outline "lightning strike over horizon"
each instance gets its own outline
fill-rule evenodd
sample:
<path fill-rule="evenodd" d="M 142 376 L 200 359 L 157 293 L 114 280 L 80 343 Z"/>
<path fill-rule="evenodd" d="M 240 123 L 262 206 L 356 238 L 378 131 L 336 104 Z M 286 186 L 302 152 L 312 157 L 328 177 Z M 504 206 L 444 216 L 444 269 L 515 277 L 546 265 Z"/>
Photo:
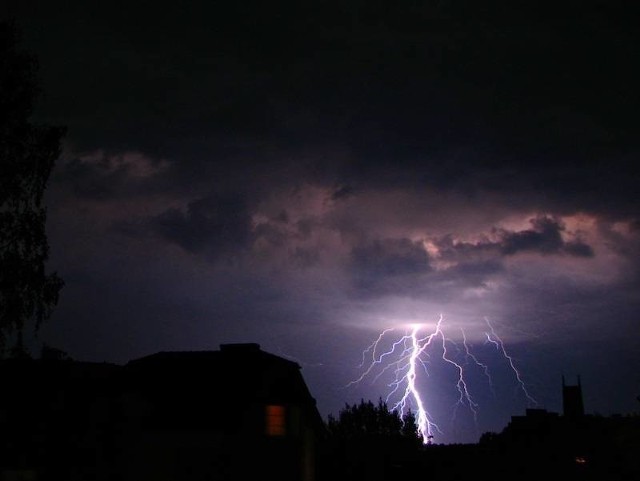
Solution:
<path fill-rule="evenodd" d="M 457 375 L 453 384 L 457 392 L 457 399 L 453 407 L 453 420 L 460 406 L 466 406 L 472 415 L 477 429 L 479 403 L 475 401 L 471 393 L 464 368 L 470 363 L 482 371 L 494 396 L 495 392 L 488 365 L 482 362 L 473 354 L 465 333 L 462 328 L 462 349 L 458 343 L 445 335 L 443 328 L 444 317 L 441 315 L 435 325 L 429 332 L 425 333 L 430 324 L 422 323 L 411 324 L 389 344 L 388 338 L 400 328 L 388 328 L 383 330 L 373 342 L 362 352 L 362 361 L 358 367 L 364 370 L 358 378 L 348 383 L 346 388 L 371 377 L 374 384 L 386 373 L 392 372 L 392 380 L 386 385 L 391 389 L 386 396 L 385 402 L 391 404 L 391 410 L 399 412 L 401 419 L 409 411 L 415 414 L 417 428 L 424 444 L 431 444 L 436 432 L 443 434 L 430 413 L 425 398 L 421 393 L 421 384 L 417 381 L 420 374 L 429 377 L 428 365 L 433 363 L 437 359 L 454 368 Z M 489 330 L 484 332 L 486 339 L 485 343 L 492 343 L 498 352 L 507 362 L 517 381 L 518 385 L 530 403 L 538 404 L 526 388 L 513 358 L 507 352 L 503 342 L 489 321 L 484 318 Z M 464 361 L 457 360 L 462 356 Z"/>

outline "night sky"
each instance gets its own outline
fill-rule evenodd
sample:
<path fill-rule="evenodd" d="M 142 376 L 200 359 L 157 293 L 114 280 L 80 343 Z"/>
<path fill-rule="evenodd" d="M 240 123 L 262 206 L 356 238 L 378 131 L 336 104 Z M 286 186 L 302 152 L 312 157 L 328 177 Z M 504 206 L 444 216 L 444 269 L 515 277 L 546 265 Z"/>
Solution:
<path fill-rule="evenodd" d="M 21 45 L 38 58 L 42 91 L 32 120 L 67 127 L 62 157 L 57 162 L 46 193 L 50 255 L 48 266 L 65 280 L 58 307 L 37 338 L 80 360 L 121 363 L 162 350 L 214 350 L 222 343 L 258 342 L 264 350 L 297 361 L 323 417 L 363 398 L 375 401 L 389 390 L 385 376 L 344 387 L 361 374 L 362 352 L 388 327 L 400 336 L 409 323 L 426 323 L 426 333 L 442 315 L 451 356 L 462 356 L 462 336 L 493 377 L 490 384 L 481 369 L 466 358 L 469 388 L 477 404 L 477 422 L 468 406 L 456 406 L 456 371 L 433 354 L 420 381 L 432 415 L 442 431 L 435 442 L 475 442 L 484 431 L 500 431 L 511 417 L 533 406 L 561 413 L 561 375 L 573 384 L 581 376 L 586 412 L 607 415 L 640 411 L 640 196 L 638 167 L 640 148 L 640 6 L 637 2 L 321 1 L 63 2 L 22 0 L 7 3 L 21 33 Z M 490 324 L 498 334 L 535 403 L 526 397 L 514 373 L 486 336 Z"/>

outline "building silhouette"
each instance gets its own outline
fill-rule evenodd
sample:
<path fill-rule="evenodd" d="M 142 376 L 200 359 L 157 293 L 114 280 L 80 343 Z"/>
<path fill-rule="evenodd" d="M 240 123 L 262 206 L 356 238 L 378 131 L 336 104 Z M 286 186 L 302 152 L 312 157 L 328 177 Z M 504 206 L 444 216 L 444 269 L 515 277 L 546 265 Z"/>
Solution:
<path fill-rule="evenodd" d="M 228 344 L 215 351 L 160 352 L 120 365 L 59 360 L 2 360 L 0 366 L 3 394 L 0 399 L 0 481 L 72 480 L 139 480 L 272 479 L 296 481 L 313 481 L 316 475 L 317 452 L 324 425 L 297 364 L 264 351 L 256 344 Z"/>
<path fill-rule="evenodd" d="M 640 450 L 640 417 L 636 415 L 621 416 L 615 415 L 607 417 L 585 413 L 580 377 L 576 385 L 568 385 L 562 376 L 562 415 L 542 409 L 526 409 L 525 415 L 512 416 L 511 420 L 500 434 L 485 437 L 484 447 L 489 449 L 488 458 L 498 459 L 505 474 L 494 479 L 536 479 L 552 474 L 569 479 L 596 479 L 621 480 L 640 479 L 640 460 L 637 454 Z"/>
<path fill-rule="evenodd" d="M 562 388 L 563 410 L 563 416 L 567 418 L 579 418 L 585 415 L 581 383 L 579 375 L 578 378 L 578 385 L 566 385 L 564 376 L 562 376 Z"/>
<path fill-rule="evenodd" d="M 523 415 L 515 415 L 500 433 L 485 433 L 477 445 L 425 445 L 394 459 L 387 450 L 367 451 L 365 466 L 384 466 L 379 472 L 346 470 L 344 463 L 334 463 L 335 469 L 323 470 L 327 452 L 324 425 L 297 364 L 264 351 L 256 344 L 228 344 L 215 351 L 161 352 L 130 361 L 124 365 L 80 362 L 53 355 L 41 360 L 18 359 L 0 360 L 0 481 L 26 481 L 235 480 L 248 479 L 298 481 L 333 479 L 422 479 L 467 481 L 538 480 L 546 476 L 566 479 L 622 481 L 640 479 L 640 415 L 602 417 L 585 413 L 580 378 L 577 385 L 569 385 L 562 379 L 563 414 L 528 408 Z"/>

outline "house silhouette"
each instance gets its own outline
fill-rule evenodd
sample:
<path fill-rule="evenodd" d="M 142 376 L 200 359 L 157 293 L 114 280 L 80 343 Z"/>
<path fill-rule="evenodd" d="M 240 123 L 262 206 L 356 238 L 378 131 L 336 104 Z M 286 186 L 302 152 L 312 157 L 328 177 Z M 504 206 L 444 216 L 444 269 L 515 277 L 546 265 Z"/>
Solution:
<path fill-rule="evenodd" d="M 574 385 L 568 385 L 562 376 L 562 414 L 541 409 L 526 409 L 525 415 L 512 416 L 511 420 L 501 433 L 490 438 L 489 447 L 498 448 L 506 478 L 536 479 L 553 472 L 561 479 L 601 479 L 620 480 L 637 479 L 640 472 L 640 459 L 637 454 L 640 447 L 640 418 L 637 414 L 604 416 L 585 413 L 581 381 Z"/>
<path fill-rule="evenodd" d="M 313 481 L 316 475 L 316 456 L 324 425 L 297 363 L 263 351 L 258 344 L 223 344 L 218 351 L 161 352 L 130 361 L 123 366 L 103 363 L 87 363 L 65 360 L 0 360 L 0 374 L 7 394 L 0 399 L 0 425 L 3 435 L 0 445 L 0 480 L 85 479 L 151 480 L 266 479 Z"/>

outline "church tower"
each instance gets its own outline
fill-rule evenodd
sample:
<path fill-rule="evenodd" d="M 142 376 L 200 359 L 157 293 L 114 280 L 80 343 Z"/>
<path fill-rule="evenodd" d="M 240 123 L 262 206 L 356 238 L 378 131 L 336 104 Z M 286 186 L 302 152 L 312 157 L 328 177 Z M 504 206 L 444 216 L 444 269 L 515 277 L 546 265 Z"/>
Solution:
<path fill-rule="evenodd" d="M 584 416 L 584 409 L 581 385 L 580 376 L 578 376 L 578 385 L 567 385 L 563 374 L 562 379 L 563 405 L 563 416 L 569 418 L 578 418 Z"/>

